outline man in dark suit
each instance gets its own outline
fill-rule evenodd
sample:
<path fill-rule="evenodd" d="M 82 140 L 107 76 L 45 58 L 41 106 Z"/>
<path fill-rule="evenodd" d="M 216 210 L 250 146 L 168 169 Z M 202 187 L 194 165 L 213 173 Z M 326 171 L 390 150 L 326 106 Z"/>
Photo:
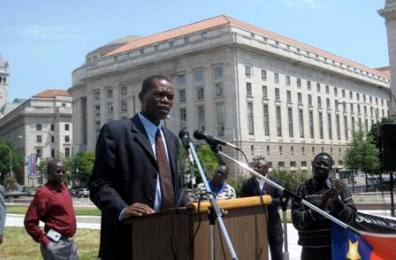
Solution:
<path fill-rule="evenodd" d="M 130 119 L 119 120 L 108 123 L 104 125 L 98 138 L 96 150 L 96 156 L 91 178 L 89 182 L 90 198 L 102 212 L 101 227 L 101 239 L 99 253 L 100 259 L 132 259 L 132 227 L 128 224 L 123 224 L 123 220 L 133 216 L 143 216 L 176 206 L 183 205 L 187 200 L 181 196 L 178 182 L 177 165 L 178 141 L 176 136 L 161 125 L 161 120 L 165 119 L 172 108 L 174 96 L 174 89 L 170 80 L 163 76 L 152 76 L 144 80 L 139 96 L 142 106 L 141 112 Z"/>
<path fill-rule="evenodd" d="M 283 243 L 283 232 L 281 220 L 278 211 L 280 200 L 282 194 L 280 191 L 266 183 L 261 179 L 259 179 L 253 176 L 244 182 L 242 186 L 241 193 L 241 197 L 256 196 L 267 194 L 272 196 L 273 202 L 268 207 L 267 230 L 267 234 L 270 248 L 271 256 L 272 260 L 283 260 L 283 253 L 282 249 Z M 253 160 L 252 164 L 252 168 L 257 172 L 264 176 L 266 176 L 268 172 L 269 166 L 263 157 L 258 157 Z M 267 176 L 267 178 L 275 182 L 280 184 L 280 181 L 276 178 L 271 176 Z"/>

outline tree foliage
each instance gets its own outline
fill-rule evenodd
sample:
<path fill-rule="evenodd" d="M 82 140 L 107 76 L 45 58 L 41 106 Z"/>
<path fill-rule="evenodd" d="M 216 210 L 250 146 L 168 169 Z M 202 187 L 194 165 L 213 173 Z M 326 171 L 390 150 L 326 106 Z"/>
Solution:
<path fill-rule="evenodd" d="M 86 186 L 91 175 L 94 162 L 95 156 L 94 152 L 78 152 L 71 157 L 65 160 L 64 164 L 67 171 L 71 174 L 72 180 L 76 181 L 77 182 L 82 186 Z"/>
<path fill-rule="evenodd" d="M 301 183 L 310 178 L 310 174 L 306 171 L 289 172 L 289 171 L 279 169 L 275 169 L 269 174 L 279 179 L 282 183 L 283 187 L 284 187 L 290 191 L 294 192 L 298 184 Z"/>
<path fill-rule="evenodd" d="M 364 132 L 361 129 L 353 134 L 353 137 L 349 147 L 346 151 L 344 158 L 346 166 L 353 170 L 359 170 L 366 174 L 368 173 L 373 174 L 379 172 L 379 153 L 378 149 L 373 142 L 373 137 L 370 135 L 365 136 Z"/>
<path fill-rule="evenodd" d="M 12 170 L 18 177 L 18 173 L 21 173 L 23 169 L 24 162 L 23 158 L 17 151 L 15 145 L 10 142 L 9 142 L 2 138 L 0 138 L 0 172 L 2 176 L 1 178 L 3 179 L 5 175 L 10 173 L 10 165 L 12 166 Z"/>
<path fill-rule="evenodd" d="M 382 118 L 381 121 L 376 123 L 371 126 L 370 130 L 367 135 L 372 137 L 372 143 L 379 149 L 380 144 L 379 143 L 379 129 L 382 124 L 391 123 L 396 123 L 396 119 L 388 118 Z"/>
<path fill-rule="evenodd" d="M 221 162 L 221 161 L 217 155 L 210 149 L 209 145 L 203 144 L 205 145 L 198 145 L 197 148 L 197 153 L 198 157 L 207 176 L 212 176 L 212 175 Z"/>

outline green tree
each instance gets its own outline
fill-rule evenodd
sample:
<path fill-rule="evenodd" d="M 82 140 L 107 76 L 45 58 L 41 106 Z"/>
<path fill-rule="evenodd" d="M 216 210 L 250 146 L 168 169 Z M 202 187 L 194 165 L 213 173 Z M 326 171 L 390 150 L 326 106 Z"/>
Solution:
<path fill-rule="evenodd" d="M 203 145 L 197 145 L 197 155 L 207 176 L 212 176 L 212 175 L 221 162 L 221 161 L 217 155 L 210 149 L 209 145 L 205 144 Z M 199 174 L 198 172 L 197 170 L 197 174 Z"/>
<path fill-rule="evenodd" d="M 278 178 L 282 183 L 283 187 L 289 190 L 290 191 L 294 192 L 298 184 L 301 183 L 310 178 L 310 174 L 306 171 L 302 171 L 292 172 L 285 170 L 278 169 L 274 169 L 270 174 L 271 175 Z"/>
<path fill-rule="evenodd" d="M 64 164 L 67 171 L 70 172 L 72 180 L 72 184 L 73 186 L 77 183 L 82 186 L 88 185 L 87 184 L 91 174 L 94 162 L 95 156 L 94 152 L 78 152 L 71 157 L 65 160 Z"/>
<path fill-rule="evenodd" d="M 10 168 L 12 168 L 12 171 L 19 182 L 22 183 L 23 181 L 23 168 L 24 162 L 22 157 L 17 151 L 15 145 L 10 142 L 9 142 L 2 138 L 0 138 L 0 166 L 1 178 L 3 179 L 6 174 L 11 175 L 10 172 Z"/>
<path fill-rule="evenodd" d="M 345 163 L 347 167 L 355 171 L 359 170 L 365 174 L 366 180 L 366 191 L 368 186 L 368 174 L 375 174 L 379 172 L 379 152 L 377 147 L 373 142 L 373 136 L 369 135 L 365 136 L 364 132 L 361 130 L 359 130 L 353 134 L 353 137 L 349 147 L 346 151 L 344 158 Z"/>

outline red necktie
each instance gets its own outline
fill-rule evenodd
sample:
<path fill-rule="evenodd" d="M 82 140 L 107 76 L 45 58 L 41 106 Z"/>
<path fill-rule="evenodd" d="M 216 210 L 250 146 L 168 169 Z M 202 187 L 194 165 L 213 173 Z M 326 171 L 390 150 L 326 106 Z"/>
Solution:
<path fill-rule="evenodd" d="M 162 196 L 162 209 L 166 209 L 170 208 L 174 206 L 174 194 L 172 181 L 172 177 L 170 167 L 164 145 L 162 137 L 160 130 L 157 130 L 155 141 L 156 153 L 158 167 L 160 179 L 160 184 Z"/>

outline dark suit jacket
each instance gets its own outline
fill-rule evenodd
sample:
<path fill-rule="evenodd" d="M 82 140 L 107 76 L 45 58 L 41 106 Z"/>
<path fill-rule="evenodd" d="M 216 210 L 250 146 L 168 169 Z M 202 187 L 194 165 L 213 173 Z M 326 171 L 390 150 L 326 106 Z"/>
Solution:
<path fill-rule="evenodd" d="M 158 171 L 157 163 L 145 130 L 137 115 L 130 119 L 118 120 L 104 125 L 98 138 L 96 150 L 96 156 L 91 178 L 89 182 L 90 198 L 102 212 L 101 227 L 101 239 L 99 253 L 100 259 L 132 259 L 132 227 L 119 221 L 120 214 L 124 208 L 136 202 L 141 202 L 153 208 Z M 163 132 L 166 141 L 173 180 L 176 204 L 180 198 L 180 190 L 178 182 L 177 165 L 178 142 L 177 137 L 164 127 Z M 181 205 L 185 202 L 183 197 Z"/>
<path fill-rule="evenodd" d="M 279 200 L 283 194 L 278 190 L 265 182 L 264 184 L 265 195 L 266 193 L 272 196 L 273 200 L 272 204 L 268 206 L 268 236 L 276 235 L 282 235 L 281 219 L 278 212 L 279 204 L 280 204 Z M 263 195 L 263 193 L 260 189 L 259 184 L 256 177 L 251 177 L 243 183 L 241 191 L 241 197 L 256 196 Z M 271 180 L 279 184 L 282 183 L 278 179 L 271 176 L 266 176 Z"/>

